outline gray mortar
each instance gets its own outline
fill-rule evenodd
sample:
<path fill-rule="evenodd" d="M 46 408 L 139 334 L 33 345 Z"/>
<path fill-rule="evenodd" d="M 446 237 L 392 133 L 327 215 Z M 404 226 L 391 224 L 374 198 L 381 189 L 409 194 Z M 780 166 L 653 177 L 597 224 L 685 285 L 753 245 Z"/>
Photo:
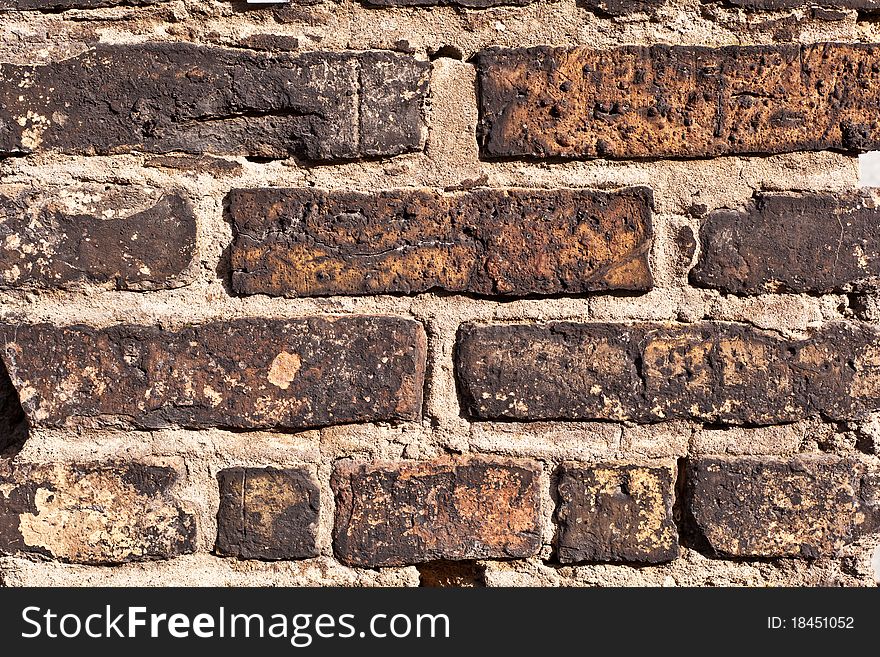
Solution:
<path fill-rule="evenodd" d="M 539 558 L 520 562 L 486 562 L 489 584 L 578 585 L 872 584 L 880 568 L 871 566 L 880 537 L 868 537 L 847 548 L 839 559 L 822 561 L 732 562 L 713 560 L 687 550 L 672 564 L 643 568 L 617 565 L 558 567 L 548 564 L 553 542 L 551 474 L 561 461 L 670 460 L 690 454 L 790 454 L 802 451 L 856 452 L 857 437 L 876 454 L 860 456 L 873 467 L 879 465 L 880 414 L 860 424 L 838 427 L 811 420 L 781 427 L 714 429 L 686 421 L 638 427 L 600 422 L 542 423 L 470 423 L 461 417 L 451 365 L 455 335 L 460 323 L 570 320 L 691 322 L 707 318 L 744 322 L 792 336 L 831 320 L 853 317 L 846 295 L 767 295 L 742 299 L 687 286 L 687 268 L 672 238 L 681 226 L 700 227 L 687 210 L 697 203 L 714 208 L 742 206 L 757 190 L 846 190 L 858 187 L 858 159 L 834 153 L 798 153 L 768 157 L 726 157 L 695 161 L 528 163 L 479 161 L 475 133 L 477 114 L 472 65 L 445 57 L 434 61 L 427 115 L 429 130 L 425 152 L 384 160 L 312 168 L 294 160 L 253 163 L 239 157 L 240 173 L 144 167 L 153 156 L 64 157 L 49 153 L 0 161 L 0 184 L 84 186 L 103 183 L 144 186 L 148 191 L 182 187 L 193 201 L 198 220 L 198 255 L 185 288 L 150 292 L 116 292 L 88 285 L 72 291 L 0 291 L 0 320 L 108 325 L 123 322 L 176 326 L 215 319 L 373 313 L 412 317 L 426 326 L 430 359 L 423 422 L 345 426 L 294 434 L 172 430 L 133 432 L 91 431 L 33 431 L 16 460 L 36 462 L 130 459 L 175 461 L 184 473 L 177 490 L 199 521 L 198 554 L 160 562 L 100 568 L 9 558 L 0 558 L 0 580 L 9 585 L 267 585 L 271 584 L 418 585 L 416 568 L 361 570 L 341 566 L 332 557 L 333 498 L 328 477 L 339 459 L 420 459 L 469 452 L 536 458 L 542 465 L 544 543 Z M 233 234 L 222 213 L 222 200 L 231 187 L 302 186 L 369 191 L 397 187 L 447 187 L 483 178 L 487 186 L 612 188 L 640 184 L 651 186 L 656 199 L 655 242 L 650 256 L 656 289 L 639 297 L 602 296 L 496 301 L 434 295 L 287 299 L 230 297 L 216 271 Z M 743 29 L 771 19 L 798 17 L 792 41 L 880 41 L 877 24 L 857 21 L 855 11 L 839 22 L 815 21 L 799 10 L 756 15 L 694 1 L 668 3 L 653 22 L 644 16 L 601 20 L 571 0 L 477 11 L 446 8 L 378 10 L 347 1 L 303 9 L 299 20 L 275 24 L 268 10 L 234 14 L 228 2 L 185 0 L 155 7 L 73 11 L 60 14 L 0 13 L 0 61 L 24 63 L 70 56 L 83 51 L 88 32 L 104 43 L 182 40 L 237 48 L 248 35 L 269 33 L 297 37 L 303 50 L 393 48 L 405 40 L 422 60 L 442 45 L 455 45 L 467 58 L 487 45 L 586 44 L 596 46 L 663 43 L 717 45 L 766 43 L 774 38 L 772 28 Z M 215 474 L 224 467 L 269 465 L 305 467 L 319 478 L 322 500 L 318 536 L 321 558 L 293 563 L 246 562 L 211 557 L 219 498 Z M 876 296 L 867 297 L 868 313 L 880 306 Z"/>

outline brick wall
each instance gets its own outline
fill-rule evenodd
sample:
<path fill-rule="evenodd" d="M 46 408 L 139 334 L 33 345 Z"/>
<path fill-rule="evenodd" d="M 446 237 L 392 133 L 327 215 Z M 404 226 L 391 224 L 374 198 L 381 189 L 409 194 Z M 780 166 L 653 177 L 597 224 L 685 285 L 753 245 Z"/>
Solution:
<path fill-rule="evenodd" d="M 880 577 L 880 194 L 858 187 L 858 153 L 880 149 L 880 7 L 872 0 L 557 0 L 312 0 L 257 7 L 227 0 L 0 0 L 0 583 L 8 585 L 724 585 L 875 585 Z"/>

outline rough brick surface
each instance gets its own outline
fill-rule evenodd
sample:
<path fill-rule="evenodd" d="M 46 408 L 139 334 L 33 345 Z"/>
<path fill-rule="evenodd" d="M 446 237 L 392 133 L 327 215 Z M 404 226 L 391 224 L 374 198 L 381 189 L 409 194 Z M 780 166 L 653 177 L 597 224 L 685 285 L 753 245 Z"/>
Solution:
<path fill-rule="evenodd" d="M 742 210 L 720 210 L 709 215 L 700 229 L 701 252 L 699 262 L 690 275 L 692 283 L 737 294 L 755 294 L 769 292 L 803 292 L 824 293 L 846 291 L 857 283 L 880 276 L 880 213 L 872 200 L 857 194 L 760 195 Z"/>
<path fill-rule="evenodd" d="M 880 9 L 880 3 L 876 0 L 820 0 L 816 2 L 808 2 L 804 0 L 722 0 L 726 4 L 742 8 L 764 11 L 772 11 L 797 8 L 813 5 L 819 5 L 824 7 L 844 9 L 854 9 L 868 11 Z"/>
<path fill-rule="evenodd" d="M 559 502 L 557 513 L 559 532 L 557 551 L 560 562 L 643 562 L 654 563 L 672 560 L 678 556 L 678 531 L 673 519 L 675 468 L 663 466 L 613 464 L 588 466 L 567 462 L 560 469 L 557 487 Z"/>
<path fill-rule="evenodd" d="M 36 67 L 0 64 L 0 155 L 53 149 L 68 153 L 120 153 L 134 150 L 161 153 L 171 151 L 274 157 L 297 156 L 316 161 L 331 161 L 400 154 L 421 148 L 424 140 L 422 110 L 430 65 L 398 53 L 375 51 L 355 53 L 314 52 L 295 55 L 272 55 L 183 44 L 150 44 L 142 45 L 100 45 L 73 58 Z"/>
<path fill-rule="evenodd" d="M 611 289 L 637 291 L 649 290 L 652 282 L 647 253 L 651 243 L 651 192 L 641 187 L 612 193 L 571 190 L 487 190 L 451 195 L 430 191 L 392 191 L 377 193 L 331 192 L 309 189 L 268 189 L 234 190 L 227 201 L 236 236 L 231 253 L 232 287 L 236 293 L 299 296 L 343 294 L 414 293 L 436 288 L 448 291 L 508 295 L 579 293 Z"/>
<path fill-rule="evenodd" d="M 0 11 L 9 10 L 35 10 L 54 11 L 66 9 L 84 9 L 99 8 L 123 5 L 135 5 L 133 6 L 158 4 L 169 0 L 0 0 Z"/>
<path fill-rule="evenodd" d="M 191 204 L 179 194 L 169 193 L 154 199 L 127 198 L 124 194 L 113 196 L 89 190 L 80 193 L 88 199 L 101 198 L 105 199 L 88 207 L 70 208 L 65 200 L 78 197 L 72 190 L 61 188 L 8 191 L 0 187 L 0 287 L 64 287 L 79 283 L 111 284 L 118 289 L 146 290 L 179 286 L 185 282 L 181 277 L 191 262 L 196 248 L 196 221 Z"/>
<path fill-rule="evenodd" d="M 527 5 L 537 0 L 361 0 L 362 3 L 369 6 L 385 7 L 430 6 L 438 6 L 449 5 L 468 8 L 483 8 L 507 5 Z"/>
<path fill-rule="evenodd" d="M 830 149 L 858 152 L 880 147 L 880 127 L 875 110 L 880 98 L 880 68 L 877 46 L 860 44 L 822 44 L 814 45 L 735 46 L 714 49 L 705 47 L 628 46 L 607 50 L 541 47 L 514 50 L 490 49 L 479 54 L 477 63 L 480 91 L 480 133 L 482 154 L 486 157 L 640 158 L 713 156 L 734 153 L 770 153 Z"/>
<path fill-rule="evenodd" d="M 318 486 L 306 471 L 297 469 L 251 468 L 240 467 L 222 470 L 218 475 L 220 490 L 220 505 L 217 518 L 218 532 L 215 549 L 218 554 L 249 559 L 298 559 L 318 556 L 316 537 L 320 498 Z"/>
<path fill-rule="evenodd" d="M 463 458 L 455 461 L 411 462 L 340 465 L 334 472 L 331 484 L 336 496 L 336 522 L 334 530 L 334 549 L 337 557 L 347 564 L 369 567 L 411 564 L 430 561 L 527 557 L 536 554 L 540 545 L 540 467 L 533 462 L 502 459 Z"/>
<path fill-rule="evenodd" d="M 0 470 L 0 554 L 33 554 L 76 563 L 105 564 L 168 558 L 194 551 L 195 519 L 183 507 L 172 491 L 179 474 L 173 468 L 132 463 L 103 464 L 47 465 L 18 463 Z"/>
<path fill-rule="evenodd" d="M 4 358 L 31 424 L 38 426 L 72 426 L 86 421 L 149 428 L 169 426 L 255 428 L 306 428 L 342 423 L 417 418 L 420 412 L 425 361 L 425 334 L 419 322 L 395 318 L 362 316 L 345 318 L 319 317 L 297 320 L 244 319 L 193 326 L 174 331 L 154 327 L 125 325 L 99 329 L 82 326 L 57 327 L 46 324 L 0 326 L 0 340 L 5 343 Z"/>
<path fill-rule="evenodd" d="M 859 499 L 863 467 L 855 460 L 824 456 L 799 456 L 788 460 L 770 457 L 750 458 L 711 458 L 699 459 L 689 464 L 687 477 L 689 509 L 698 528 L 713 549 L 721 554 L 738 557 L 765 557 L 798 556 L 813 558 L 825 555 L 833 555 L 856 534 L 863 519 L 859 511 Z"/>
<path fill-rule="evenodd" d="M 579 4 L 601 15 L 618 16 L 626 15 L 634 13 L 648 13 L 667 3 L 666 0 L 582 0 Z"/>
<path fill-rule="evenodd" d="M 880 354 L 875 331 L 844 323 L 830 324 L 802 340 L 786 340 L 772 333 L 737 324 L 703 322 L 691 325 L 611 324 L 577 324 L 466 326 L 459 331 L 456 370 L 463 402 L 468 413 L 478 419 L 544 420 L 549 419 L 594 419 L 648 422 L 681 418 L 736 424 L 769 424 L 794 421 L 814 414 L 840 419 L 862 416 L 880 406 Z"/>

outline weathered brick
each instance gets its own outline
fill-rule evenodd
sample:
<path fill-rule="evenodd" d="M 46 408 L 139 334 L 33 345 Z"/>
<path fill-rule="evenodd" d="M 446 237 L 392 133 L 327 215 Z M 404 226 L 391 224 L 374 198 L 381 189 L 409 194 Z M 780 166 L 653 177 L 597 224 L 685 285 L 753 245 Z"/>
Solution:
<path fill-rule="evenodd" d="M 337 557 L 349 565 L 372 567 L 412 564 L 430 561 L 529 557 L 540 548 L 540 467 L 533 462 L 507 459 L 491 460 L 473 457 L 454 460 L 340 465 L 333 473 L 331 484 L 336 496 L 336 520 L 334 532 L 334 547 Z"/>
<path fill-rule="evenodd" d="M 579 4 L 602 15 L 619 16 L 635 13 L 649 13 L 666 4 L 666 0 L 580 0 Z"/>
<path fill-rule="evenodd" d="M 0 326 L 0 339 L 5 345 L 4 359 L 30 421 L 36 426 L 116 425 L 152 428 L 164 426 L 298 429 L 350 422 L 416 419 L 420 413 L 425 362 L 425 334 L 419 322 L 389 317 L 355 316 L 280 320 L 244 319 L 190 326 L 168 331 L 155 326 L 120 325 L 98 329 L 80 325 L 60 327 L 44 324 L 9 324 Z"/>
<path fill-rule="evenodd" d="M 880 275 L 880 212 L 870 198 L 857 194 L 817 194 L 793 195 L 760 194 L 742 210 L 719 210 L 709 215 L 700 229 L 701 258 L 690 274 L 692 283 L 736 294 L 755 294 L 767 292 L 810 292 L 823 293 L 847 291 L 860 282 Z"/>
<path fill-rule="evenodd" d="M 117 188 L 108 194 L 101 185 L 100 190 L 61 188 L 0 188 L 0 288 L 41 287 L 64 287 L 80 283 L 112 284 L 117 289 L 147 290 L 180 286 L 186 282 L 181 276 L 189 266 L 195 252 L 196 222 L 191 203 L 178 193 L 172 193 L 150 197 Z"/>
<path fill-rule="evenodd" d="M 179 475 L 174 468 L 133 463 L 46 465 L 16 463 L 0 469 L 0 554 L 12 555 L 35 554 L 70 562 L 90 564 L 108 564 L 167 558 L 194 551 L 195 517 L 185 509 L 172 491 Z"/>
<path fill-rule="evenodd" d="M 880 407 L 880 352 L 877 334 L 870 328 L 834 322 L 798 341 L 740 324 L 703 322 L 689 325 L 552 323 L 547 325 L 464 325 L 459 333 L 455 362 L 459 388 L 466 411 L 477 419 L 545 420 L 554 419 L 594 419 L 647 422 L 681 418 L 735 424 L 775 424 L 817 415 L 839 420 L 862 416 Z"/>
<path fill-rule="evenodd" d="M 534 2 L 537 0 L 360 0 L 364 5 L 383 7 L 433 6 L 441 6 L 448 5 L 467 8 L 483 8 L 507 5 L 526 5 Z"/>
<path fill-rule="evenodd" d="M 540 47 L 514 50 L 488 49 L 477 56 L 480 97 L 480 143 L 484 157 L 640 158 L 713 156 L 734 153 L 770 153 L 831 149 L 856 152 L 880 148 L 880 122 L 875 111 L 880 99 L 880 62 L 875 44 L 823 44 L 808 45 L 734 46 L 718 48 L 683 46 L 622 47 L 606 50 L 584 48 Z"/>
<path fill-rule="evenodd" d="M 616 562 L 661 562 L 675 559 L 678 554 L 678 535 L 673 515 L 675 468 L 661 465 L 611 464 L 589 465 L 564 463 L 559 471 L 557 520 L 559 525 L 558 558 L 562 563 L 611 561 Z"/>
<path fill-rule="evenodd" d="M 316 535 L 319 510 L 319 488 L 306 471 L 297 469 L 253 468 L 238 467 L 222 470 L 218 475 L 220 490 L 220 505 L 217 518 L 218 532 L 215 548 L 218 554 L 249 559 L 299 559 L 317 556 Z"/>
<path fill-rule="evenodd" d="M 53 11 L 69 9 L 86 9 L 110 7 L 119 5 L 138 6 L 158 4 L 169 0 L 0 0 L 0 12 L 8 10 L 18 10 L 23 11 L 32 10 Z"/>
<path fill-rule="evenodd" d="M 769 557 L 800 556 L 812 558 L 834 554 L 858 533 L 862 518 L 859 509 L 859 495 L 864 468 L 857 461 L 825 455 L 817 456 L 802 455 L 789 459 L 767 457 L 751 458 L 713 457 L 689 462 L 687 475 L 688 507 L 697 528 L 717 553 L 737 557 Z"/>
<path fill-rule="evenodd" d="M 394 155 L 423 148 L 424 126 L 421 108 L 426 96 L 429 64 L 398 53 L 375 51 L 351 53 L 313 52 L 293 55 L 259 53 L 179 44 L 99 45 L 75 57 L 41 66 L 0 64 L 0 155 L 52 149 L 68 153 L 101 154 L 137 151 L 160 153 L 176 151 L 271 157 L 297 156 L 316 161 L 339 161 L 379 155 Z"/>
<path fill-rule="evenodd" d="M 578 293 L 606 290 L 645 291 L 653 284 L 647 255 L 651 244 L 651 192 L 641 187 L 611 193 L 576 190 L 487 190 L 445 195 L 434 191 L 330 192 L 311 189 L 267 189 L 233 190 L 227 202 L 235 233 L 231 256 L 233 290 L 238 293 L 301 296 L 341 294 L 415 293 L 437 288 L 453 292 L 510 295 Z"/>
<path fill-rule="evenodd" d="M 879 0 L 822 0 L 818 2 L 809 2 L 805 0 L 722 0 L 726 4 L 751 10 L 770 11 L 806 7 L 816 4 L 826 7 L 845 9 L 856 9 L 866 11 L 877 10 L 880 6 Z"/>

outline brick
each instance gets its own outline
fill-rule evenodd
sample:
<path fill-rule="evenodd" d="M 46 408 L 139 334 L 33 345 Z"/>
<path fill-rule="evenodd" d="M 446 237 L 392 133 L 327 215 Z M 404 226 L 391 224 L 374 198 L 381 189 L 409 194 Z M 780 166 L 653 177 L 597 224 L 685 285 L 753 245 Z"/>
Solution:
<path fill-rule="evenodd" d="M 691 271 L 690 278 L 694 284 L 718 289 L 735 294 L 756 294 L 768 292 L 801 292 L 824 293 L 849 291 L 860 282 L 880 275 L 880 239 L 877 235 L 880 213 L 871 199 L 858 194 L 808 194 L 798 195 L 760 194 L 741 210 L 719 210 L 709 215 L 700 229 L 701 254 L 697 266 Z"/>
<path fill-rule="evenodd" d="M 59 188 L 0 190 L 0 288 L 62 288 L 81 283 L 110 284 L 117 289 L 144 290 L 178 287 L 187 282 L 183 276 L 195 254 L 196 220 L 190 202 L 176 192 L 145 198 L 127 190 L 114 189 L 109 193 L 102 190 Z"/>
<path fill-rule="evenodd" d="M 844 323 L 830 323 L 801 340 L 785 339 L 774 333 L 739 324 L 704 322 L 686 325 L 665 324 L 584 324 L 557 322 L 544 325 L 465 325 L 460 329 L 456 353 L 456 371 L 462 403 L 471 418 L 486 420 L 581 420 L 592 419 L 644 422 L 679 419 L 736 424 L 776 424 L 819 415 L 838 420 L 863 417 L 880 406 L 880 350 L 873 329 Z"/>
<path fill-rule="evenodd" d="M 648 259 L 652 235 L 651 222 L 652 194 L 644 187 L 612 192 L 596 192 L 577 190 L 485 190 L 456 194 L 443 194 L 429 190 L 366 193 L 304 189 L 265 189 L 233 190 L 227 202 L 236 237 L 231 251 L 232 287 L 236 293 L 299 296 L 343 294 L 414 293 L 435 289 L 491 295 L 561 294 L 611 290 L 646 291 L 653 285 Z"/>
<path fill-rule="evenodd" d="M 417 419 L 420 413 L 425 362 L 425 334 L 419 322 L 389 317 L 354 316 L 281 320 L 243 319 L 164 330 L 155 326 L 118 325 L 99 329 L 79 325 L 60 327 L 44 324 L 16 324 L 0 326 L 6 364 L 31 424 L 45 427 L 122 425 L 148 429 L 168 426 L 301 429 L 350 422 Z"/>
<path fill-rule="evenodd" d="M 217 518 L 218 534 L 215 549 L 218 554 L 248 559 L 278 560 L 283 559 L 300 559 L 318 556 L 316 537 L 319 509 L 319 488 L 307 471 L 296 469 L 250 468 L 238 467 L 222 470 L 218 475 L 220 490 L 220 505 Z"/>
<path fill-rule="evenodd" d="M 330 482 L 336 496 L 336 518 L 334 532 L 334 549 L 338 558 L 348 565 L 374 567 L 413 564 L 438 560 L 460 560 L 528 557 L 537 553 L 541 543 L 540 518 L 540 466 L 531 461 L 503 459 L 492 460 L 473 457 L 450 460 L 367 464 L 347 463 L 336 468 Z"/>
<path fill-rule="evenodd" d="M 687 504 L 697 528 L 718 554 L 736 557 L 816 557 L 834 555 L 860 531 L 859 498 L 863 468 L 857 461 L 825 455 L 815 456 L 800 455 L 790 459 L 764 457 L 756 458 L 704 458 L 689 463 L 687 477 Z"/>
<path fill-rule="evenodd" d="M 196 527 L 194 515 L 186 511 L 173 491 L 179 475 L 174 468 L 133 463 L 46 465 L 17 463 L 0 469 L 0 555 L 38 555 L 69 562 L 88 564 L 110 564 L 168 558 L 194 551 Z"/>
<path fill-rule="evenodd" d="M 654 563 L 674 560 L 678 555 L 678 535 L 673 515 L 675 473 L 673 468 L 666 466 L 605 464 L 586 466 L 574 463 L 564 463 L 560 469 L 557 489 L 559 500 L 557 515 L 559 534 L 557 550 L 559 561 L 563 563 L 590 562 L 637 562 Z"/>
<path fill-rule="evenodd" d="M 282 158 L 296 156 L 315 161 L 339 161 L 371 156 L 390 156 L 423 148 L 425 128 L 421 109 L 425 100 L 430 64 L 402 54 L 380 51 L 337 53 L 269 54 L 182 44 L 147 44 L 143 45 L 99 45 L 75 57 L 41 66 L 0 64 L 0 156 L 48 149 L 77 154 L 176 151 Z"/>
<path fill-rule="evenodd" d="M 22 11 L 33 10 L 54 12 L 59 10 L 76 9 L 86 9 L 110 7 L 122 5 L 129 6 L 141 6 L 158 4 L 169 0 L 0 0 L 0 12 L 8 10 L 18 10 Z"/>
<path fill-rule="evenodd" d="M 438 6 L 452 6 L 476 9 L 508 5 L 526 5 L 534 2 L 537 0 L 361 0 L 362 3 L 369 6 L 384 7 Z"/>
<path fill-rule="evenodd" d="M 751 10 L 772 11 L 805 7 L 814 4 L 803 0 L 724 0 L 724 2 L 735 7 L 740 7 Z M 877 10 L 880 6 L 877 0 L 824 0 L 819 4 L 829 7 L 844 9 L 855 9 L 865 11 Z"/>
<path fill-rule="evenodd" d="M 601 15 L 616 16 L 628 15 L 634 13 L 649 13 L 666 4 L 666 0 L 582 0 L 579 4 Z"/>
<path fill-rule="evenodd" d="M 597 158 L 701 157 L 740 153 L 768 154 L 795 151 L 832 149 L 855 153 L 880 148 L 880 128 L 875 109 L 880 101 L 880 67 L 877 46 L 865 44 L 825 44 L 806 45 L 736 46 L 717 48 L 682 46 L 627 46 L 606 50 L 584 48 L 540 47 L 525 49 L 488 49 L 477 56 L 480 117 L 479 133 L 482 156 L 490 158 Z"/>

